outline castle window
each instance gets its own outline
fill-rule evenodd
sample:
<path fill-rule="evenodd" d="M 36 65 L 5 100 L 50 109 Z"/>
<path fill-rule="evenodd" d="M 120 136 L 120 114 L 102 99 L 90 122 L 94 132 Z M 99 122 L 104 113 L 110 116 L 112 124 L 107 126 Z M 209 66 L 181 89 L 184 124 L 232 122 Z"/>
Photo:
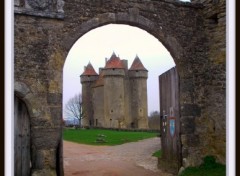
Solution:
<path fill-rule="evenodd" d="M 131 128 L 134 128 L 135 126 L 133 121 L 131 124 Z"/>
<path fill-rule="evenodd" d="M 111 113 L 113 113 L 113 110 L 111 110 Z M 111 120 L 111 119 L 110 118 L 110 120 Z"/>

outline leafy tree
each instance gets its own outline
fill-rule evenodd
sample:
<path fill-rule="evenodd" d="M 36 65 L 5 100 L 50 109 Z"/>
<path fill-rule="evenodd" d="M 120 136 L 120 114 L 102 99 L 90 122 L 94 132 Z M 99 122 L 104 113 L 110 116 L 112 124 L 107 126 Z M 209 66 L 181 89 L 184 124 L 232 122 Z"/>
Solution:
<path fill-rule="evenodd" d="M 84 113 L 82 105 L 82 95 L 80 94 L 76 94 L 75 96 L 69 99 L 65 106 L 65 112 L 66 116 L 76 118 L 79 120 L 79 127 L 81 127 L 81 121 L 83 117 L 84 119 Z"/>

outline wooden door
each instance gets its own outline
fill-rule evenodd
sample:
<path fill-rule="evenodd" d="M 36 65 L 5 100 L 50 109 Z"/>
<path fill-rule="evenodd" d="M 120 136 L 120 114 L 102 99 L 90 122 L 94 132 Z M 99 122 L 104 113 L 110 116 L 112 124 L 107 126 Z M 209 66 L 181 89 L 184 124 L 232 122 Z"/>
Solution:
<path fill-rule="evenodd" d="M 161 141 L 162 153 L 161 162 L 166 162 L 159 164 L 165 165 L 165 169 L 177 174 L 179 170 L 182 165 L 181 161 L 182 161 L 181 151 L 182 151 L 181 147 L 180 136 L 180 124 L 179 101 L 179 78 L 176 67 L 174 67 L 166 72 L 159 76 L 160 99 L 160 114 L 161 118 L 160 119 Z"/>
<path fill-rule="evenodd" d="M 14 165 L 14 175 L 17 176 L 29 176 L 30 174 L 30 128 L 29 115 L 25 103 L 16 96 L 14 98 Z"/>

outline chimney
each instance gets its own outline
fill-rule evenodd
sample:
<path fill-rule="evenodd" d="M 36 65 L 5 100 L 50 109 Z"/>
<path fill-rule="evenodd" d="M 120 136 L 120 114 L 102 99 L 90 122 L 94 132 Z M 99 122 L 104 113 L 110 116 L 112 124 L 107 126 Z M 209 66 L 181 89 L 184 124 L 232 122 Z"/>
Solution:
<path fill-rule="evenodd" d="M 128 70 L 128 61 L 124 59 L 122 60 L 121 60 L 124 66 L 125 70 Z"/>

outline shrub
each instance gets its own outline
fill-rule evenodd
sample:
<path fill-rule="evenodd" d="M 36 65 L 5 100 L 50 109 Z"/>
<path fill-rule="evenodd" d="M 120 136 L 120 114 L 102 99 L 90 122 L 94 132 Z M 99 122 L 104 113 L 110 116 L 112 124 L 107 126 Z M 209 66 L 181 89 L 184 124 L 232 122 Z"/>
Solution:
<path fill-rule="evenodd" d="M 207 156 L 202 160 L 204 160 L 203 164 L 202 164 L 198 167 L 189 167 L 184 170 L 181 174 L 180 176 L 225 176 L 226 174 L 226 166 L 216 162 L 216 160 L 214 156 Z"/>
<path fill-rule="evenodd" d="M 158 158 L 161 158 L 162 152 L 162 150 L 158 150 L 151 155 L 154 156 Z"/>

